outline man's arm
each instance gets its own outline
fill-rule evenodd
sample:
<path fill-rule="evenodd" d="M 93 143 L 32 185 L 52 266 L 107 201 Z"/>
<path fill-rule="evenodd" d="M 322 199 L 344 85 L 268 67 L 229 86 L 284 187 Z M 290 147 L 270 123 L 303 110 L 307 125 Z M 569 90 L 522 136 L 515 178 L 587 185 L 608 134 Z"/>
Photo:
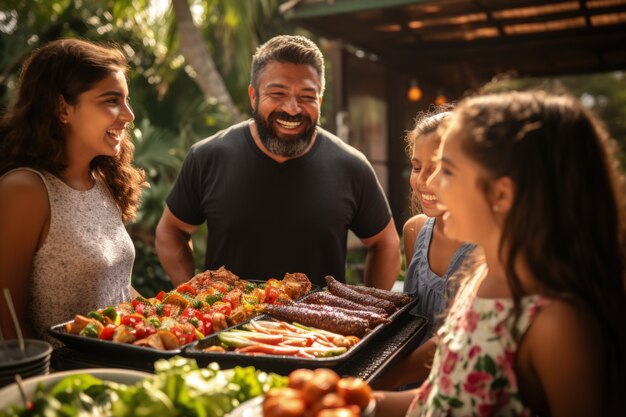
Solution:
<path fill-rule="evenodd" d="M 173 285 L 177 286 L 189 280 L 195 273 L 195 268 L 191 235 L 196 231 L 198 227 L 184 222 L 177 218 L 166 206 L 156 229 L 156 239 L 155 244 L 158 257 L 163 268 L 170 278 Z"/>
<path fill-rule="evenodd" d="M 365 265 L 365 285 L 387 290 L 391 289 L 399 274 L 401 263 L 400 240 L 392 217 L 384 229 L 380 232 L 372 237 L 361 240 L 367 248 L 367 255 Z"/>

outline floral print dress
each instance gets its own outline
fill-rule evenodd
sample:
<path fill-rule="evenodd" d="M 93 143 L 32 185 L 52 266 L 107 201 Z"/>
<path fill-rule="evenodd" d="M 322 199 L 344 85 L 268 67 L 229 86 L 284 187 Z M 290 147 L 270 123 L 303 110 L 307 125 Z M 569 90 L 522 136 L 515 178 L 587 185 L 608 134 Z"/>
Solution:
<path fill-rule="evenodd" d="M 427 416 L 531 416 L 531 411 L 521 401 L 514 367 L 519 342 L 538 312 L 550 301 L 546 297 L 535 295 L 524 297 L 521 301 L 522 312 L 517 324 L 518 336 L 514 337 L 511 331 L 513 300 L 508 298 L 481 298 L 476 296 L 477 285 L 485 269 L 481 268 L 460 291 L 443 325 L 437 332 L 440 340 L 429 377 L 421 387 L 408 412 L 406 417 Z"/>

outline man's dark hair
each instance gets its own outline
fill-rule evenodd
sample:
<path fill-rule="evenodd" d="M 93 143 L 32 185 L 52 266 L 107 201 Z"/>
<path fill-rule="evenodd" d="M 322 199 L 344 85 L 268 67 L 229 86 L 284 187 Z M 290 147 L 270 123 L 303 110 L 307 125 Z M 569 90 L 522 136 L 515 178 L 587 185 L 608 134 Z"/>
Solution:
<path fill-rule="evenodd" d="M 290 63 L 300 65 L 309 65 L 315 69 L 320 79 L 320 95 L 322 95 L 325 87 L 324 66 L 323 56 L 320 50 L 315 43 L 305 37 L 297 35 L 281 35 L 272 38 L 262 45 L 257 48 L 253 56 L 251 72 L 251 84 L 255 90 L 258 90 L 258 80 L 261 73 L 266 66 L 271 62 Z"/>

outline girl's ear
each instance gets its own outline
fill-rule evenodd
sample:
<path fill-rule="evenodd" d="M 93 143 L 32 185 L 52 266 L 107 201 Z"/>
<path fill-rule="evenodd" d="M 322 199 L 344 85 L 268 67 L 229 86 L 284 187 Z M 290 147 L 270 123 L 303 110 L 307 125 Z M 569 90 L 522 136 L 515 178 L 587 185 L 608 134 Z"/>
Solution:
<path fill-rule="evenodd" d="M 60 122 L 66 125 L 69 121 L 68 116 L 69 118 L 69 105 L 66 101 L 62 95 L 60 95 L 58 100 L 57 109 L 57 116 Z"/>
<path fill-rule="evenodd" d="M 507 176 L 505 176 L 498 179 L 492 183 L 491 191 L 492 209 L 493 213 L 499 213 L 506 214 L 511 208 L 514 202 L 515 192 L 515 185 L 512 179 Z"/>

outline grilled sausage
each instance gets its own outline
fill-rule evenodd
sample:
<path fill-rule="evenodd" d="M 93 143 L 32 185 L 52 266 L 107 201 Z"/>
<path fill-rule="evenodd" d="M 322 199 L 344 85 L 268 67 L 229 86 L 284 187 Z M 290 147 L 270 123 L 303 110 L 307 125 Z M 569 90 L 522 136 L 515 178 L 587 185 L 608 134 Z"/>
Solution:
<path fill-rule="evenodd" d="M 309 295 L 300 301 L 309 304 L 318 304 L 334 306 L 350 310 L 356 310 L 369 311 L 381 315 L 386 315 L 386 311 L 382 308 L 359 304 L 337 296 L 325 291 L 320 291 Z"/>
<path fill-rule="evenodd" d="M 341 283 L 329 275 L 324 278 L 331 293 L 340 297 L 344 298 L 362 305 L 370 305 L 382 308 L 388 313 L 393 313 L 396 309 L 395 303 L 369 295 L 360 293 L 350 288 L 345 284 Z"/>
<path fill-rule="evenodd" d="M 294 322 L 340 334 L 345 336 L 349 335 L 360 336 L 366 332 L 369 328 L 369 324 L 367 320 L 355 317 L 351 317 L 339 312 L 327 312 L 315 311 L 298 304 L 294 304 L 286 306 L 270 304 L 266 304 L 264 312 L 280 320 Z"/>
<path fill-rule="evenodd" d="M 384 315 L 379 314 L 369 311 L 362 310 L 358 309 L 353 309 L 351 310 L 329 305 L 319 304 L 309 304 L 305 303 L 301 306 L 312 309 L 310 310 L 325 312 L 339 312 L 351 317 L 356 317 L 364 319 L 368 321 L 370 329 L 371 328 L 375 327 L 379 324 L 384 323 L 388 323 L 391 321 L 386 318 L 386 314 Z"/>
<path fill-rule="evenodd" d="M 389 291 L 373 287 L 369 287 L 357 285 L 351 285 L 347 284 L 347 287 L 356 291 L 360 293 L 369 295 L 392 302 L 396 305 L 396 307 L 400 308 L 410 303 L 412 299 L 410 295 L 405 293 Z"/>

